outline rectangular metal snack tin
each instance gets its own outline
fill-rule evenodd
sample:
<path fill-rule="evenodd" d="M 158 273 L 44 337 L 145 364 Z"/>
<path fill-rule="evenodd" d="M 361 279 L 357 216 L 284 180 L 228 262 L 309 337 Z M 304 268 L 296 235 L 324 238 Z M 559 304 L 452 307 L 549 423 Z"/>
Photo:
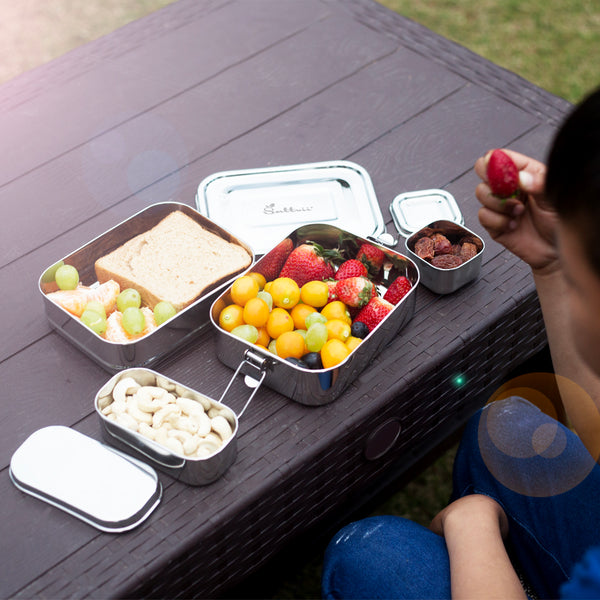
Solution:
<path fill-rule="evenodd" d="M 430 223 L 427 227 L 420 230 L 407 239 L 405 243 L 410 256 L 417 262 L 421 275 L 421 282 L 432 291 L 439 294 L 448 294 L 453 292 L 478 277 L 481 268 L 484 243 L 482 239 L 473 232 L 465 227 L 450 221 L 441 220 Z M 475 239 L 481 246 L 477 254 L 467 261 L 456 267 L 447 269 L 439 268 L 418 256 L 415 252 L 415 243 L 424 233 L 429 231 L 444 234 L 451 242 L 462 238 L 469 237 Z"/>
<path fill-rule="evenodd" d="M 436 294 L 450 294 L 478 277 L 481 267 L 484 242 L 477 234 L 465 227 L 462 213 L 453 196 L 445 190 L 437 189 L 430 189 L 398 194 L 390 205 L 390 211 L 398 231 L 405 239 L 405 244 L 408 254 L 416 263 L 421 274 L 421 283 Z M 431 233 L 443 233 L 453 242 L 465 237 L 472 237 L 478 246 L 478 253 L 469 260 L 456 267 L 448 269 L 439 268 L 415 254 L 415 243 L 422 236 Z"/>
<path fill-rule="evenodd" d="M 217 283 L 197 300 L 148 335 L 126 343 L 118 343 L 106 340 L 96 334 L 78 319 L 46 296 L 46 292 L 51 291 L 44 282 L 42 274 L 38 284 L 44 303 L 46 315 L 53 329 L 109 372 L 113 373 L 127 368 L 139 366 L 152 366 L 199 333 L 209 322 L 209 310 L 212 302 L 221 289 L 231 282 L 231 277 Z M 135 236 L 148 230 L 173 211 L 181 211 L 195 220 L 207 229 L 226 240 L 239 245 L 246 249 L 253 263 L 255 258 L 252 249 L 244 242 L 238 239 L 188 205 L 175 202 L 165 202 L 152 205 L 142 210 L 63 258 L 64 263 L 77 267 L 81 283 L 91 286 L 97 282 L 94 266 L 95 261 Z"/>
<path fill-rule="evenodd" d="M 296 247 L 309 239 L 327 248 L 336 247 L 341 237 L 357 244 L 368 242 L 381 248 L 388 256 L 387 265 L 376 283 L 381 296 L 397 276 L 404 275 L 411 281 L 412 288 L 379 325 L 337 366 L 326 369 L 308 369 L 290 363 L 224 330 L 218 325 L 220 312 L 230 303 L 229 288 L 216 299 L 211 307 L 210 316 L 217 333 L 217 356 L 226 365 L 255 378 L 260 374 L 266 385 L 293 400 L 302 404 L 315 406 L 327 404 L 340 396 L 347 387 L 402 329 L 410 320 L 414 314 L 417 286 L 419 282 L 419 271 L 413 260 L 388 248 L 334 226 L 323 223 L 313 223 L 298 228 L 289 235 Z M 259 268 L 264 257 L 254 265 Z"/>
<path fill-rule="evenodd" d="M 386 229 L 370 176 L 362 166 L 350 161 L 338 160 L 303 164 L 220 172 L 206 177 L 199 185 L 196 196 L 196 205 L 200 213 L 219 223 L 225 224 L 232 233 L 239 235 L 249 243 L 257 255 L 263 254 L 293 230 L 305 224 L 316 222 L 326 223 L 355 232 L 360 235 L 378 238 Z"/>
<path fill-rule="evenodd" d="M 176 479 L 193 486 L 207 485 L 215 481 L 223 475 L 235 460 L 237 455 L 237 436 L 239 419 L 248 405 L 249 399 L 239 415 L 227 406 L 157 372 L 146 368 L 130 368 L 117 373 L 99 390 L 95 398 L 94 405 L 101 424 L 103 437 L 107 443 L 149 464 Z M 178 404 L 172 402 L 152 407 L 132 400 L 132 393 L 141 388 L 158 388 L 164 390 L 175 398 L 184 398 L 197 404 L 211 422 L 217 416 L 227 419 L 230 429 L 219 447 L 205 456 L 189 456 L 182 452 L 148 437 L 148 429 L 143 429 L 141 422 L 158 431 L 158 426 L 167 423 L 175 433 L 171 437 L 178 440 L 189 440 L 202 433 L 199 429 L 194 432 L 189 420 L 180 425 L 173 419 L 187 418 L 186 413 L 172 408 Z M 110 408 L 115 403 L 121 403 L 126 415 Z M 198 443 L 202 443 L 205 437 L 199 437 Z M 140 387 L 136 388 L 131 379 Z M 125 394 L 127 401 L 122 400 Z M 159 413 L 162 407 L 164 414 Z M 209 433 L 214 436 L 215 430 Z"/>

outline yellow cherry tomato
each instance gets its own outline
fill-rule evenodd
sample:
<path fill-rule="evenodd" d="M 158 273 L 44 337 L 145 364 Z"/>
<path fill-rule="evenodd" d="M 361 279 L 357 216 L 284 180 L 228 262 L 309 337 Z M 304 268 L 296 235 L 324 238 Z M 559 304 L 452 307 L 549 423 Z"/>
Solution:
<path fill-rule="evenodd" d="M 342 301 L 336 300 L 325 305 L 321 310 L 321 314 L 325 316 L 328 320 L 335 319 L 339 319 L 344 320 L 350 324 L 351 324 L 351 317 L 349 312 L 345 304 Z"/>
<path fill-rule="evenodd" d="M 305 345 L 304 338 L 298 331 L 286 331 L 276 338 L 276 351 L 278 356 L 283 359 L 291 357 L 299 359 L 305 354 Z"/>
<path fill-rule="evenodd" d="M 307 316 L 312 313 L 316 312 L 316 308 L 304 303 L 299 303 L 294 307 L 293 307 L 290 313 L 294 321 L 295 327 L 298 329 L 306 329 L 306 325 L 305 321 Z"/>
<path fill-rule="evenodd" d="M 300 301 L 300 289 L 297 283 L 293 279 L 286 277 L 281 277 L 274 280 L 273 281 L 268 291 L 271 295 L 275 306 L 290 310 Z"/>
<path fill-rule="evenodd" d="M 294 328 L 294 322 L 289 312 L 282 308 L 276 307 L 271 312 L 267 321 L 266 327 L 269 335 L 272 339 L 276 339 L 283 333 L 287 331 L 292 331 Z"/>
<path fill-rule="evenodd" d="M 244 324 L 243 313 L 243 308 L 236 304 L 231 304 L 224 308 L 219 315 L 219 324 L 225 331 L 231 332 L 236 327 Z"/>
<path fill-rule="evenodd" d="M 304 284 L 301 289 L 300 300 L 306 304 L 318 308 L 325 306 L 327 304 L 329 293 L 329 286 L 323 281 L 316 281 L 310 281 Z"/>
<path fill-rule="evenodd" d="M 321 350 L 321 359 L 324 368 L 329 368 L 335 366 L 340 363 L 349 355 L 350 351 L 344 342 L 334 338 L 327 341 Z"/>
<path fill-rule="evenodd" d="M 252 277 L 245 275 L 238 278 L 233 282 L 230 293 L 233 302 L 243 307 L 248 300 L 257 296 L 258 292 L 260 291 L 258 282 Z"/>
<path fill-rule="evenodd" d="M 350 336 L 351 332 L 351 327 L 345 320 L 339 319 L 330 319 L 325 324 L 328 334 L 328 339 L 337 339 L 343 342 L 346 342 Z"/>
<path fill-rule="evenodd" d="M 244 306 L 243 311 L 243 318 L 245 322 L 258 328 L 266 325 L 270 312 L 268 305 L 263 299 L 256 297 L 248 300 Z"/>

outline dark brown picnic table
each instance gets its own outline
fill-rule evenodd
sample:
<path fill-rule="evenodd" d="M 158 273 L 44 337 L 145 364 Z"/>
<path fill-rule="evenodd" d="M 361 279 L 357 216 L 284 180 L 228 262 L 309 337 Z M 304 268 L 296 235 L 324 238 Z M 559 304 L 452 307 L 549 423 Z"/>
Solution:
<path fill-rule="evenodd" d="M 569 104 L 370 0 L 182 0 L 9 82 L 0 87 L 0 207 L 0 285 L 2 301 L 0 328 L 1 466 L 0 593 L 1 597 L 212 597 L 224 593 L 309 532 L 325 533 L 348 511 L 403 474 L 461 426 L 510 371 L 541 349 L 547 342 L 529 269 L 491 240 L 478 223 L 473 162 L 490 147 L 509 146 L 542 159 Z M 370 173 L 388 230 L 396 234 L 388 206 L 399 192 L 442 187 L 455 196 L 468 226 L 486 242 L 480 278 L 446 297 L 419 288 L 414 318 L 337 401 L 322 407 L 306 407 L 263 387 L 240 423 L 237 460 L 218 482 L 193 488 L 162 474 L 163 500 L 147 521 L 128 533 L 106 534 L 20 491 L 10 482 L 8 466 L 13 452 L 33 432 L 48 425 L 66 425 L 100 440 L 100 424 L 93 410 L 93 396 L 110 375 L 49 328 L 36 282 L 45 267 L 152 203 L 172 200 L 193 205 L 199 181 L 217 171 L 338 160 L 355 161 Z M 155 367 L 168 376 L 218 399 L 233 373 L 214 357 L 214 332 L 208 327 L 194 342 Z M 401 434 L 381 457 L 378 442 L 385 441 L 386 425 Z"/>

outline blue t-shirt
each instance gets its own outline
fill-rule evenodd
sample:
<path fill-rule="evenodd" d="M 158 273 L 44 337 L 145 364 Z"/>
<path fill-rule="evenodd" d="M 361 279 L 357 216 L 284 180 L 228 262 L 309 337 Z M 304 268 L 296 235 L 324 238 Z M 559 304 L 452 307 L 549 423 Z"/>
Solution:
<path fill-rule="evenodd" d="M 565 599 L 600 599 L 600 547 L 594 547 L 587 550 L 582 559 L 573 569 L 570 580 L 562 585 L 560 591 L 560 598 Z"/>

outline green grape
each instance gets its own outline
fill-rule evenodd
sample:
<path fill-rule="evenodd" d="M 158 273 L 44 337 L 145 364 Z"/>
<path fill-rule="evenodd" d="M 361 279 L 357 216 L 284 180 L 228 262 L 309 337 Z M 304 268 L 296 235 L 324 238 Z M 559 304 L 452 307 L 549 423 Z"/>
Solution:
<path fill-rule="evenodd" d="M 55 278 L 56 272 L 58 268 L 64 265 L 64 261 L 61 260 L 56 263 L 47 269 L 43 274 L 41 279 L 42 283 L 46 283 L 46 284 L 50 283 L 55 282 Z"/>
<path fill-rule="evenodd" d="M 177 312 L 173 305 L 169 302 L 165 301 L 160 301 L 155 305 L 154 310 L 154 316 L 156 324 L 160 325 L 174 316 Z"/>
<path fill-rule="evenodd" d="M 117 308 L 120 312 L 124 312 L 126 308 L 131 307 L 140 308 L 141 304 L 141 298 L 140 293 L 136 290 L 132 288 L 128 288 L 120 292 L 120 293 L 117 297 Z"/>
<path fill-rule="evenodd" d="M 56 283 L 61 290 L 73 290 L 77 288 L 79 281 L 79 275 L 77 270 L 73 265 L 63 264 L 56 269 L 55 278 Z"/>
<path fill-rule="evenodd" d="M 271 294 L 263 290 L 262 290 L 258 292 L 257 296 L 265 301 L 269 308 L 269 311 L 271 311 L 273 307 L 273 300 Z"/>
<path fill-rule="evenodd" d="M 97 334 L 102 336 L 105 332 L 107 327 L 107 321 L 105 316 L 93 310 L 86 308 L 82 314 L 81 321 L 88 327 Z"/>
<path fill-rule="evenodd" d="M 276 346 L 276 339 L 273 339 L 268 345 L 268 350 L 273 354 L 277 355 Z"/>
<path fill-rule="evenodd" d="M 232 334 L 253 344 L 257 341 L 258 337 L 258 331 L 255 326 L 246 324 L 235 327 L 231 332 Z"/>
<path fill-rule="evenodd" d="M 313 324 L 308 328 L 305 339 L 306 345 L 309 352 L 319 352 L 327 340 L 328 338 L 328 334 L 327 327 L 322 323 L 318 322 Z"/>
<path fill-rule="evenodd" d="M 91 301 L 86 304 L 86 305 L 84 310 L 88 310 L 93 311 L 97 313 L 106 319 L 106 313 L 104 305 L 101 302 L 97 301 Z"/>
<path fill-rule="evenodd" d="M 313 324 L 318 323 L 323 324 L 327 322 L 327 318 L 319 312 L 313 312 L 308 314 L 305 320 L 306 329 L 308 330 Z"/>
<path fill-rule="evenodd" d="M 122 325 L 126 332 L 131 335 L 138 335 L 142 333 L 145 328 L 146 324 L 144 315 L 140 308 L 130 306 L 125 309 L 122 314 Z"/>

